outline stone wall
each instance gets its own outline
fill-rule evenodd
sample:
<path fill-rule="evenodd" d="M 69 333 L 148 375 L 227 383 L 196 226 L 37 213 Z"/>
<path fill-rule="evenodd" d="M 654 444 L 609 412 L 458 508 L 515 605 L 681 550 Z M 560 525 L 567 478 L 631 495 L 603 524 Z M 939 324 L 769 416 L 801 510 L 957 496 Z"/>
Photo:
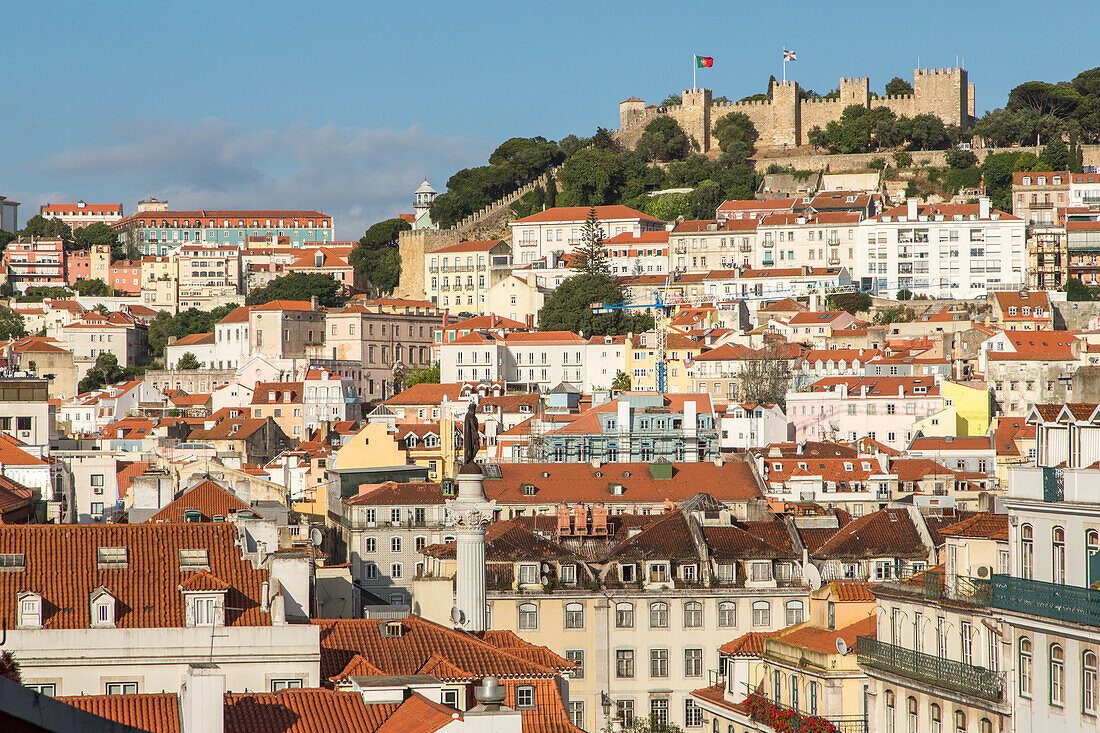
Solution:
<path fill-rule="evenodd" d="M 869 162 L 875 158 L 884 158 L 888 164 L 893 164 L 890 151 L 858 154 L 818 154 L 772 157 L 760 157 L 754 161 L 758 170 L 764 170 L 771 164 L 791 166 L 796 170 L 809 170 L 834 172 L 867 169 Z M 946 167 L 946 151 L 910 151 L 914 166 Z M 996 153 L 1011 152 L 1030 152 L 1038 156 L 1043 147 L 1028 147 L 998 148 L 976 148 L 972 150 L 980 162 L 988 155 Z M 1100 145 L 1082 145 L 1083 165 L 1100 165 Z"/>
<path fill-rule="evenodd" d="M 665 107 L 647 106 L 645 102 L 633 97 L 620 104 L 620 127 L 616 134 L 621 143 L 630 148 L 635 147 L 646 125 L 660 116 L 669 116 L 677 120 L 687 135 L 698 143 L 700 151 L 705 153 L 718 144 L 712 134 L 713 123 L 730 112 L 741 112 L 750 117 L 760 136 L 760 145 L 781 148 L 805 145 L 808 131 L 815 126 L 824 127 L 828 122 L 838 120 L 844 108 L 855 104 L 868 108 L 881 106 L 888 107 L 898 115 L 935 114 L 949 124 L 966 126 L 973 121 L 973 87 L 964 68 L 918 69 L 914 71 L 914 94 L 885 97 L 871 97 L 869 77 L 841 78 L 838 99 L 797 100 L 800 88 L 795 81 L 776 81 L 771 89 L 773 99 L 749 102 L 713 103 L 711 90 L 683 90 L 681 105 Z"/>

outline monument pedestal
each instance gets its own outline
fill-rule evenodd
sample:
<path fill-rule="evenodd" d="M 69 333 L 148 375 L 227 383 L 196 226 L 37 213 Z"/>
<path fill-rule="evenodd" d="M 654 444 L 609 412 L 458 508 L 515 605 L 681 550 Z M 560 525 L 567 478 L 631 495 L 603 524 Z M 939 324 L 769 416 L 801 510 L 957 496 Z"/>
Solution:
<path fill-rule="evenodd" d="M 459 473 L 457 479 L 457 499 L 447 502 L 448 524 L 455 529 L 456 545 L 456 582 L 455 609 L 451 619 L 466 631 L 485 631 L 488 625 L 486 581 L 486 526 L 494 517 L 496 503 L 487 501 L 484 492 L 484 476 L 477 465 L 466 465 Z"/>

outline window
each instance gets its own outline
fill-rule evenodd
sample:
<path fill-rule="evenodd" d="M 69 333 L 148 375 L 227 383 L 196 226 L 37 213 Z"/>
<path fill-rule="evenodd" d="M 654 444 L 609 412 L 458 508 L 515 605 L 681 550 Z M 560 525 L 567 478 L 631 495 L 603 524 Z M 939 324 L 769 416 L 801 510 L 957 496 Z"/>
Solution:
<path fill-rule="evenodd" d="M 987 718 L 982 718 L 980 722 L 980 733 L 992 733 L 992 725 L 991 721 Z"/>
<path fill-rule="evenodd" d="M 616 715 L 621 720 L 623 725 L 628 727 L 631 726 L 634 720 L 634 700 L 616 700 Z"/>
<path fill-rule="evenodd" d="M 531 585 L 539 583 L 539 566 L 536 564 L 521 564 L 519 567 L 519 583 L 522 585 Z"/>
<path fill-rule="evenodd" d="M 649 582 L 656 583 L 663 582 L 667 582 L 668 578 L 668 563 L 651 563 L 649 566 Z"/>
<path fill-rule="evenodd" d="M 107 695 L 125 695 L 137 694 L 138 690 L 138 682 L 113 682 L 106 684 L 105 691 Z"/>
<path fill-rule="evenodd" d="M 696 703 L 690 696 L 685 702 L 685 727 L 699 727 L 703 725 L 703 711 Z"/>
<path fill-rule="evenodd" d="M 668 677 L 668 649 L 652 649 L 650 652 L 650 677 Z"/>
<path fill-rule="evenodd" d="M 1090 586 L 1100 580 L 1093 566 L 1096 561 L 1093 559 L 1100 551 L 1100 533 L 1095 530 L 1091 529 L 1086 531 L 1085 538 L 1086 584 Z"/>
<path fill-rule="evenodd" d="M 654 602 L 650 604 L 650 628 L 667 628 L 668 624 L 668 604 L 664 602 Z"/>
<path fill-rule="evenodd" d="M 532 686 L 525 685 L 516 687 L 516 707 L 519 709 L 530 709 L 535 707 L 535 688 Z"/>
<path fill-rule="evenodd" d="M 762 600 L 753 602 L 752 607 L 752 625 L 757 627 L 762 626 L 771 626 L 770 613 L 770 602 Z"/>
<path fill-rule="evenodd" d="M 372 562 L 369 562 L 364 564 L 364 575 L 365 579 L 369 580 L 373 580 L 377 578 L 378 571 L 376 564 Z"/>
<path fill-rule="evenodd" d="M 301 679 L 272 679 L 270 682 L 270 688 L 271 692 L 276 692 L 287 689 L 301 689 L 303 684 Z"/>
<path fill-rule="evenodd" d="M 537 630 L 538 626 L 538 609 L 536 604 L 532 603 L 524 603 L 519 605 L 519 628 L 522 630 Z"/>
<path fill-rule="evenodd" d="M 128 562 L 128 557 L 127 548 L 123 547 L 99 547 L 97 550 L 97 563 L 99 567 L 125 567 Z"/>
<path fill-rule="evenodd" d="M 396 579 L 400 579 L 403 575 L 403 569 L 401 563 L 392 563 L 390 570 L 390 577 Z"/>
<path fill-rule="evenodd" d="M 400 537 L 391 537 L 391 552 L 396 553 L 401 552 L 402 542 Z"/>
<path fill-rule="evenodd" d="M 1065 700 L 1065 673 L 1064 652 L 1061 646 L 1053 643 L 1049 648 L 1049 701 L 1051 705 L 1062 707 Z"/>
<path fill-rule="evenodd" d="M 576 584 L 576 572 L 577 568 L 576 565 L 570 564 L 560 565 L 559 572 L 559 579 L 562 583 L 572 585 Z"/>
<path fill-rule="evenodd" d="M 968 621 L 962 621 L 960 625 L 960 647 L 961 661 L 967 665 L 973 665 L 973 633 L 972 624 Z"/>
<path fill-rule="evenodd" d="M 702 606 L 701 602 L 691 601 L 684 604 L 684 628 L 696 628 L 702 626 Z"/>
<path fill-rule="evenodd" d="M 458 707 L 458 691 L 451 689 L 444 689 L 442 692 L 442 704 L 457 709 Z"/>
<path fill-rule="evenodd" d="M 721 627 L 731 627 L 736 626 L 736 603 L 732 601 L 723 601 L 718 604 L 718 625 Z"/>
<path fill-rule="evenodd" d="M 56 695 L 56 683 L 29 683 L 24 685 L 26 687 L 42 695 L 52 697 Z"/>
<path fill-rule="evenodd" d="M 966 733 L 966 716 L 964 712 L 960 710 L 957 710 L 954 715 L 955 721 L 955 727 L 956 733 Z"/>
<path fill-rule="evenodd" d="M 1097 653 L 1087 649 L 1082 656 L 1082 712 L 1091 715 L 1096 715 L 1098 706 L 1097 697 L 1098 691 L 1097 687 L 1098 679 Z"/>
<path fill-rule="evenodd" d="M 584 704 L 583 700 L 569 700 L 568 714 L 570 721 L 574 726 L 583 730 L 585 722 L 584 717 Z"/>
<path fill-rule="evenodd" d="M 584 679 L 584 650 L 575 649 L 573 650 L 566 650 L 565 656 L 567 660 L 573 663 L 576 667 L 570 674 L 573 679 Z"/>
<path fill-rule="evenodd" d="M 767 581 L 771 579 L 771 562 L 752 562 L 752 580 L 758 582 Z"/>
<path fill-rule="evenodd" d="M 907 705 L 908 733 L 919 733 L 919 720 L 917 706 L 917 702 L 915 697 L 911 696 L 907 698 Z"/>
<path fill-rule="evenodd" d="M 786 601 L 785 609 L 786 613 L 785 621 L 787 626 L 801 623 L 803 619 L 803 606 L 802 601 L 798 600 Z"/>
<path fill-rule="evenodd" d="M 216 618 L 216 599 L 213 597 L 200 597 L 194 599 L 193 606 L 194 622 L 196 626 L 214 626 Z M 107 610 L 105 605 L 98 608 L 101 612 Z"/>
<path fill-rule="evenodd" d="M 617 678 L 634 678 L 634 651 L 627 649 L 616 650 L 616 674 Z"/>
<path fill-rule="evenodd" d="M 669 703 L 668 699 L 661 699 L 652 699 L 650 704 L 651 710 L 650 709 L 651 717 L 657 725 L 663 727 L 668 725 L 669 717 Z"/>
<path fill-rule="evenodd" d="M 885 730 L 889 733 L 894 733 L 895 727 L 895 696 L 892 690 L 886 690 L 884 694 L 885 710 Z"/>
<path fill-rule="evenodd" d="M 1022 578 L 1027 579 L 1033 579 L 1034 575 L 1034 547 L 1033 530 L 1031 525 L 1024 524 L 1021 528 L 1021 546 L 1020 573 Z"/>
<path fill-rule="evenodd" d="M 365 551 L 368 553 L 372 553 L 376 552 L 376 538 L 365 538 Z"/>
<path fill-rule="evenodd" d="M 621 602 L 616 604 L 615 611 L 615 622 L 616 628 L 633 628 L 634 624 L 634 609 L 632 603 Z"/>
<path fill-rule="evenodd" d="M 582 629 L 584 626 L 584 608 L 582 604 L 577 602 L 567 603 L 565 607 L 565 629 Z"/>
<path fill-rule="evenodd" d="M 690 648 L 684 650 L 684 674 L 688 677 L 697 677 L 702 676 L 702 649 L 698 648 Z"/>
<path fill-rule="evenodd" d="M 930 705 L 930 733 L 942 733 L 942 727 L 941 710 L 939 705 L 934 703 Z"/>
<path fill-rule="evenodd" d="M 1065 533 L 1063 528 L 1055 526 L 1052 530 L 1052 542 L 1053 546 L 1052 557 L 1052 578 L 1054 583 L 1061 584 L 1065 584 Z"/>
<path fill-rule="evenodd" d="M 209 567 L 209 561 L 207 549 L 180 549 L 178 552 L 180 565 L 181 569 L 194 569 L 202 567 Z"/>

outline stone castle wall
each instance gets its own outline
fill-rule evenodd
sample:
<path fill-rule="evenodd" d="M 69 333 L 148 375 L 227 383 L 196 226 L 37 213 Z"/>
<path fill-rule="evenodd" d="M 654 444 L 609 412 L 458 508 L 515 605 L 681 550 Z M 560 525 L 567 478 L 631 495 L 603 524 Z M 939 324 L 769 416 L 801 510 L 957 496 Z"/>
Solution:
<path fill-rule="evenodd" d="M 840 98 L 797 100 L 800 88 L 795 81 L 774 81 L 771 100 L 743 102 L 713 103 L 711 90 L 684 90 L 681 105 L 667 107 L 649 106 L 642 100 L 632 98 L 620 104 L 620 127 L 616 135 L 626 147 L 635 147 L 646 125 L 661 116 L 673 117 L 704 153 L 717 145 L 712 133 L 713 124 L 724 115 L 734 112 L 746 113 L 760 134 L 758 145 L 777 148 L 796 147 L 805 144 L 809 130 L 839 119 L 847 106 L 886 107 L 898 115 L 936 114 L 947 124 L 965 126 L 971 124 L 974 112 L 974 85 L 969 83 L 966 70 L 959 68 L 944 69 L 916 69 L 914 74 L 912 95 L 871 97 L 868 77 L 841 78 L 839 86 Z"/>

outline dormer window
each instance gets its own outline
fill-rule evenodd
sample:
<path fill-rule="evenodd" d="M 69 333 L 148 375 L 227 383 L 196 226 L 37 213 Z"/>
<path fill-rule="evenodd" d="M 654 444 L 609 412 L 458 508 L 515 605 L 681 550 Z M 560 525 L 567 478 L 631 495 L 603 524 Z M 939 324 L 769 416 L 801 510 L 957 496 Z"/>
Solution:
<path fill-rule="evenodd" d="M 114 628 L 116 619 L 115 610 L 115 598 L 105 587 L 99 586 L 91 593 L 91 628 Z"/>
<path fill-rule="evenodd" d="M 179 557 L 180 569 L 184 571 L 190 570 L 209 569 L 209 558 L 207 549 L 181 549 L 178 551 Z"/>
<path fill-rule="evenodd" d="M 844 470 L 850 472 L 853 470 L 853 463 L 849 462 L 845 462 L 844 465 Z"/>
<path fill-rule="evenodd" d="M 42 610 L 42 597 L 37 593 L 27 591 L 18 594 L 17 617 L 17 627 L 21 629 L 37 629 L 42 628 L 43 615 Z"/>
<path fill-rule="evenodd" d="M 97 549 L 97 563 L 98 569 L 125 568 L 128 566 L 128 552 L 126 547 L 101 547 Z"/>
<path fill-rule="evenodd" d="M 532 484 L 527 483 L 522 485 L 521 489 L 524 496 L 534 496 L 536 493 L 536 487 Z"/>
<path fill-rule="evenodd" d="M 538 584 L 540 580 L 538 564 L 521 564 L 519 568 L 518 576 L 520 585 L 533 585 Z"/>

